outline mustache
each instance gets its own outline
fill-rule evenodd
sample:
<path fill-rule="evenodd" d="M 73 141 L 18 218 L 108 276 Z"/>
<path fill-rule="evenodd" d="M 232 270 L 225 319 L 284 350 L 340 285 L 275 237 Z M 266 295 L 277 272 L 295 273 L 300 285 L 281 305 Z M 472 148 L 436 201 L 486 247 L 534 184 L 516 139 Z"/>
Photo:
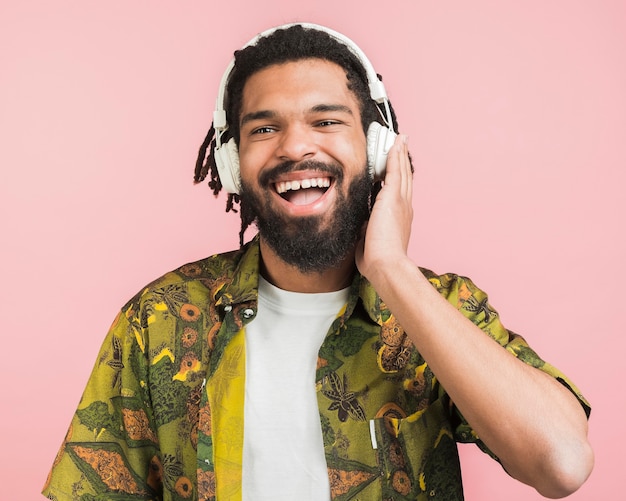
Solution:
<path fill-rule="evenodd" d="M 292 172 L 311 170 L 327 174 L 331 177 L 335 177 L 339 185 L 343 179 L 343 170 L 337 163 L 327 163 L 316 160 L 305 160 L 299 162 L 289 161 L 285 161 L 266 171 L 261 174 L 259 180 L 260 185 L 265 188 L 269 187 L 273 179 L 281 175 Z"/>

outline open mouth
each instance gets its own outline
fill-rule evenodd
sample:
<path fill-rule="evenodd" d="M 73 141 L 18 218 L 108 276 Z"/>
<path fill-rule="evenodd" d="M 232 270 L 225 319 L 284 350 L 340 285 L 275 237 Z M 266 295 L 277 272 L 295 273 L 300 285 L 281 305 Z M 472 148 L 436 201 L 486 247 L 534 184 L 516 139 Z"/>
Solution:
<path fill-rule="evenodd" d="M 321 198 L 331 185 L 331 177 L 314 177 L 310 178 L 276 182 L 275 185 L 276 192 L 285 200 L 295 205 L 306 205 L 314 203 Z"/>

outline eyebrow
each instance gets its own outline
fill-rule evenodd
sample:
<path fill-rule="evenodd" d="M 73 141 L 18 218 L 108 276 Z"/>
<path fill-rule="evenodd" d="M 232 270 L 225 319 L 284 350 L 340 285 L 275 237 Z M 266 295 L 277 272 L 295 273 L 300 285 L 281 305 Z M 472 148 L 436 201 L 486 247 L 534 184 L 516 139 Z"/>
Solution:
<path fill-rule="evenodd" d="M 341 112 L 353 115 L 352 109 L 344 105 L 339 105 L 321 104 L 313 107 L 310 111 L 313 112 L 335 112 L 333 111 Z"/>
<path fill-rule="evenodd" d="M 255 112 L 247 113 L 241 118 L 240 127 L 244 126 L 246 123 L 257 120 L 262 120 L 276 117 L 277 113 L 270 110 L 261 110 Z M 308 111 L 312 113 L 329 112 L 341 112 L 353 115 L 352 109 L 344 105 L 320 104 L 313 107 Z"/>
<path fill-rule="evenodd" d="M 242 117 L 240 123 L 240 127 L 244 125 L 249 122 L 257 120 L 272 118 L 276 116 L 275 112 L 268 110 L 259 111 L 248 113 Z"/>

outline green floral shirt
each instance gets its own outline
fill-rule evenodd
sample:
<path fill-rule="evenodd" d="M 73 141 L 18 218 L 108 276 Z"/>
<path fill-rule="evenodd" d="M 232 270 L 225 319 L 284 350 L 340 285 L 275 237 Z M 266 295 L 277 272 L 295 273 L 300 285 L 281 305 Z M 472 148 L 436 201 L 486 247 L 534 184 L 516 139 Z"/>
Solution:
<path fill-rule="evenodd" d="M 124 306 L 108 333 L 66 437 L 55 460 L 43 492 L 50 500 L 97 500 L 211 500 L 224 501 L 241 499 L 241 470 L 243 439 L 243 395 L 245 384 L 244 327 L 256 316 L 259 267 L 259 250 L 257 238 L 240 250 L 182 266 L 149 285 Z M 348 302 L 333 323 L 319 352 L 316 387 L 332 500 L 463 500 L 456 442 L 474 442 L 489 453 L 455 407 L 429 367 L 366 279 L 356 274 Z M 554 367 L 542 361 L 521 337 L 505 329 L 484 295 L 469 279 L 450 274 L 438 276 L 425 269 L 421 270 L 442 295 L 487 334 L 516 357 L 558 379 L 577 396 L 588 413 L 590 407 L 573 384 Z M 276 409 L 276 420 L 282 419 L 281 409 Z"/>

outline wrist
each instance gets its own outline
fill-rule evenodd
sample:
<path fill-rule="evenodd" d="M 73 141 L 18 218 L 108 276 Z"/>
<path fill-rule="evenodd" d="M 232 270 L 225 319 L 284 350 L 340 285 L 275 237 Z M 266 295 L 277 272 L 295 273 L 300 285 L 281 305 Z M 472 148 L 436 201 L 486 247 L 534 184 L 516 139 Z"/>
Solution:
<path fill-rule="evenodd" d="M 417 266 L 407 255 L 396 257 L 389 257 L 371 265 L 367 278 L 378 293 L 383 297 L 397 288 L 402 288 L 407 281 L 418 281 L 422 280 L 427 281 Z"/>

